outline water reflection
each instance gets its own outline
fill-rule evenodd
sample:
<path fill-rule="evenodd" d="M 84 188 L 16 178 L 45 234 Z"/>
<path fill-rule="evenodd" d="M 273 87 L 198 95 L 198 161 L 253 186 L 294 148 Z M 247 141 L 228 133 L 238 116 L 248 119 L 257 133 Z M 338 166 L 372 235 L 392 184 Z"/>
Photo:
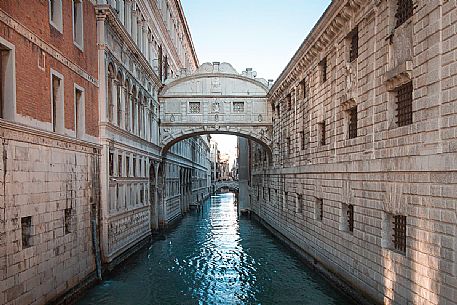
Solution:
<path fill-rule="evenodd" d="M 213 198 L 205 204 L 203 213 L 194 212 L 184 219 L 182 223 L 163 240 L 156 242 L 125 263 L 107 280 L 90 291 L 78 304 L 117 304 L 121 305 L 162 304 L 336 304 L 351 304 L 348 300 L 312 271 L 304 267 L 302 263 L 255 223 L 245 219 L 238 220 L 233 194 L 224 194 Z"/>

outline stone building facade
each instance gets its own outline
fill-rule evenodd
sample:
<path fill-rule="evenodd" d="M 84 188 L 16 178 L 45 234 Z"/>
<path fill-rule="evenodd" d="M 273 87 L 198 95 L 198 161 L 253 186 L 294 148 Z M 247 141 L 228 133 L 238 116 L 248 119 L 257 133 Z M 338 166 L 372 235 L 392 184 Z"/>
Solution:
<path fill-rule="evenodd" d="M 98 229 L 91 224 L 96 222 L 99 187 L 98 180 L 100 147 L 98 143 L 97 66 L 96 35 L 91 29 L 95 28 L 95 15 L 94 4 L 89 1 L 63 1 L 49 7 L 48 1 L 29 1 L 26 11 L 17 1 L 0 1 L 0 152 L 1 156 L 0 171 L 0 304 L 42 304 L 57 297 L 94 272 L 96 263 L 91 236 Z M 30 18 L 30 12 L 34 13 L 34 18 Z"/>
<path fill-rule="evenodd" d="M 455 304 L 457 297 L 457 171 L 457 98 L 455 87 L 456 72 L 455 65 L 457 7 L 455 1 L 379 0 L 334 0 L 284 70 L 269 92 L 269 98 L 274 114 L 272 157 L 255 143 L 251 143 L 253 161 L 251 181 L 251 209 L 264 221 L 310 257 L 310 261 L 329 274 L 335 275 L 349 286 L 356 288 L 375 303 L 392 304 Z"/>
<path fill-rule="evenodd" d="M 165 226 L 184 214 L 194 200 L 202 200 L 208 196 L 209 144 L 207 138 L 198 136 L 171 147 L 168 154 L 159 144 L 158 93 L 166 79 L 194 71 L 198 62 L 183 12 L 179 1 L 67 0 L 27 1 L 27 11 L 17 0 L 0 1 L 0 215 L 0 304 L 42 304 L 61 299 L 63 295 L 100 276 L 104 266 L 115 264 L 160 227 Z M 179 194 L 191 194 L 185 202 L 175 201 Z M 171 182 L 174 173 L 179 173 L 178 180 Z"/>

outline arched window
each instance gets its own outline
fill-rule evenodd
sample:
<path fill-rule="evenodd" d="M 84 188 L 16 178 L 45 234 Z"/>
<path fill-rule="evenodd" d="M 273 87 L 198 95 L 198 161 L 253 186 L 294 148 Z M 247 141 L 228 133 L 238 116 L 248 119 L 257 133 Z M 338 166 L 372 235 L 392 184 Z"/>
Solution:
<path fill-rule="evenodd" d="M 132 133 L 136 134 L 137 130 L 136 122 L 137 118 L 137 91 L 135 86 L 133 86 L 132 93 L 131 103 L 132 115 Z"/>
<path fill-rule="evenodd" d="M 116 80 L 117 98 L 117 124 L 120 128 L 121 127 L 122 119 L 122 109 L 123 111 L 122 104 L 122 98 L 123 92 L 122 87 L 123 81 L 122 76 L 120 72 L 118 72 Z"/>
<path fill-rule="evenodd" d="M 125 129 L 128 131 L 132 130 L 131 129 L 131 118 L 130 120 L 131 113 L 130 109 L 131 105 L 131 99 L 130 88 L 130 84 L 128 79 L 126 79 L 124 85 L 125 110 Z"/>
<path fill-rule="evenodd" d="M 107 95 L 108 113 L 108 119 L 111 123 L 113 120 L 114 103 L 113 98 L 113 92 L 114 74 L 115 76 L 114 70 L 114 66 L 110 63 L 108 67 L 107 91 Z"/>

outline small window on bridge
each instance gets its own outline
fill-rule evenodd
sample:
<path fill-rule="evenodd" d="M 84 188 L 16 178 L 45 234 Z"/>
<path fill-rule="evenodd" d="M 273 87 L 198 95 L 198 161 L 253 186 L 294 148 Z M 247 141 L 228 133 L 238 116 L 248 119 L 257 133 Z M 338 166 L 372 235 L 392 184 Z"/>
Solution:
<path fill-rule="evenodd" d="M 201 112 L 201 103 L 199 102 L 189 102 L 189 113 L 193 114 L 197 114 Z"/>
<path fill-rule="evenodd" d="M 244 102 L 233 102 L 233 112 L 236 113 L 243 113 L 245 111 L 245 107 Z"/>

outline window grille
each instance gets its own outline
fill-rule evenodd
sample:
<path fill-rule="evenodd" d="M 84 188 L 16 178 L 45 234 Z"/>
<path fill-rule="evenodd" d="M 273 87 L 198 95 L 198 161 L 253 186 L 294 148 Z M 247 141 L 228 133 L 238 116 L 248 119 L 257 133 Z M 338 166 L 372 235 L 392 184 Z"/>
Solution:
<path fill-rule="evenodd" d="M 28 217 L 22 217 L 21 220 L 21 225 L 22 249 L 27 248 L 31 246 L 31 242 L 32 228 L 31 216 L 26 216 Z"/>
<path fill-rule="evenodd" d="M 402 252 L 406 252 L 406 216 L 399 215 L 395 215 L 393 218 L 393 245 L 395 249 Z"/>
<path fill-rule="evenodd" d="M 245 111 L 245 107 L 244 102 L 233 102 L 233 112 L 236 113 L 243 113 Z"/>
<path fill-rule="evenodd" d="M 323 219 L 323 199 L 319 198 L 317 198 L 315 202 L 315 219 L 322 221 Z"/>
<path fill-rule="evenodd" d="M 72 212 L 72 208 L 68 208 L 64 210 L 64 220 L 65 234 L 67 234 L 71 233 L 71 228 Z"/>
<path fill-rule="evenodd" d="M 307 95 L 306 88 L 306 82 L 304 78 L 300 83 L 300 85 L 301 95 L 303 99 L 306 98 L 306 93 Z"/>
<path fill-rule="evenodd" d="M 349 35 L 350 39 L 350 44 L 349 61 L 352 62 L 357 59 L 358 55 L 358 49 L 359 35 L 358 28 L 354 28 Z"/>
<path fill-rule="evenodd" d="M 404 85 L 403 85 L 397 89 L 397 126 L 404 126 L 412 124 L 412 99 L 413 87 L 412 82 L 410 82 Z"/>
<path fill-rule="evenodd" d="M 325 121 L 322 121 L 322 122 L 318 124 L 319 128 L 320 140 L 319 138 L 320 145 L 325 145 L 326 143 L 326 130 Z"/>
<path fill-rule="evenodd" d="M 321 77 L 322 83 L 326 82 L 327 80 L 327 58 L 324 58 L 319 64 L 321 71 Z"/>
<path fill-rule="evenodd" d="M 353 232 L 354 226 L 354 206 L 352 205 L 348 205 L 347 213 L 348 229 L 351 232 Z"/>
<path fill-rule="evenodd" d="M 348 130 L 348 134 L 350 139 L 358 137 L 357 136 L 357 128 L 358 130 L 357 121 L 357 106 L 355 106 L 348 110 L 349 118 Z"/>
<path fill-rule="evenodd" d="M 114 159 L 113 161 L 114 156 L 112 152 L 110 152 L 109 155 L 109 175 L 112 176 L 113 176 L 114 172 Z"/>
<path fill-rule="evenodd" d="M 201 109 L 200 108 L 200 102 L 189 102 L 189 111 L 191 114 L 195 114 L 200 113 Z"/>
<path fill-rule="evenodd" d="M 397 11 L 395 15 L 396 19 L 396 26 L 397 28 L 407 21 L 409 18 L 413 16 L 413 11 L 414 9 L 413 4 L 413 0 L 398 0 L 397 3 Z"/>

